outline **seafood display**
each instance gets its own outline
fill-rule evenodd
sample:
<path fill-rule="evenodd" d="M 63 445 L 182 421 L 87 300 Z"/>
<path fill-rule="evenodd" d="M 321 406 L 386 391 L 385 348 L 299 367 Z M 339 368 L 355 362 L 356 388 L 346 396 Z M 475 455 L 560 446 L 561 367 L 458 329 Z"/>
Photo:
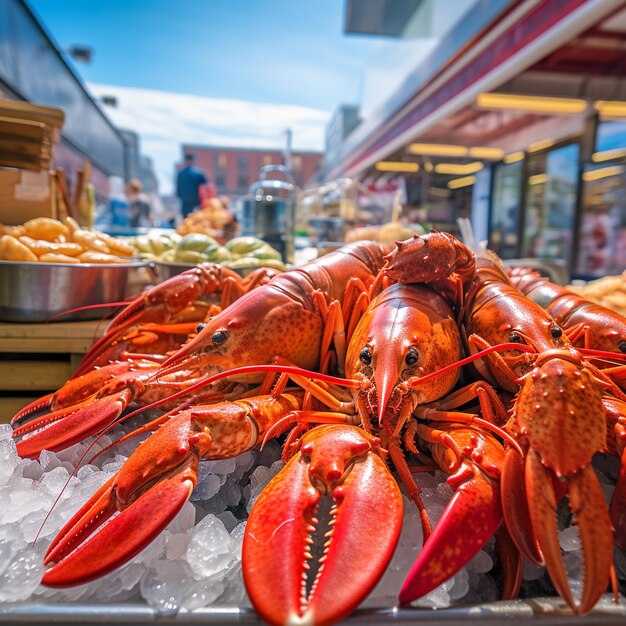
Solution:
<path fill-rule="evenodd" d="M 107 440 L 112 428 L 132 417 L 132 431 L 118 435 L 122 441 L 150 433 L 122 466 L 70 518 L 42 557 L 48 566 L 42 583 L 53 588 L 79 585 L 111 572 L 149 546 L 184 508 L 198 483 L 201 461 L 233 458 L 279 439 L 285 464 L 260 494 L 250 512 L 242 544 L 242 575 L 254 608 L 267 623 L 331 624 L 354 612 L 382 577 L 398 545 L 407 498 L 419 521 L 424 544 L 397 595 L 404 606 L 431 592 L 467 564 L 494 537 L 502 574 L 501 597 L 512 598 L 519 594 L 524 560 L 546 569 L 556 590 L 575 614 L 589 613 L 611 585 L 617 594 L 612 550 L 626 548 L 626 395 L 620 386 L 624 381 L 623 318 L 573 317 L 582 302 L 570 302 L 566 318 L 551 310 L 549 302 L 531 300 L 513 285 L 494 254 L 473 252 L 449 234 L 432 232 L 397 244 L 394 250 L 373 242 L 352 244 L 298 268 L 274 276 L 265 271 L 243 278 L 223 267 L 209 263 L 180 275 L 147 292 L 120 313 L 71 379 L 59 391 L 21 410 L 13 420 L 18 454 L 36 459 L 44 449 L 62 450 L 94 434 Z M 584 562 L 582 591 L 577 595 L 570 587 L 559 547 L 556 513 L 564 500 L 579 530 Z M 431 521 L 414 475 L 437 470 L 447 475 L 454 494 L 435 525 Z M 622 467 L 609 507 L 591 464 L 598 452 L 619 459 Z M 149 416 L 138 423 L 136 415 L 149 408 Z"/>

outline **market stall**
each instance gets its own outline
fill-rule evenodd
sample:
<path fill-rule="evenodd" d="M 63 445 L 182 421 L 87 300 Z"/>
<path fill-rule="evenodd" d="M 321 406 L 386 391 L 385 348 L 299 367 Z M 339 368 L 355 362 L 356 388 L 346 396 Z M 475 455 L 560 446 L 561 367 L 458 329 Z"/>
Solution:
<path fill-rule="evenodd" d="M 626 272 L 622 273 L 619 183 L 625 152 L 611 143 L 615 126 L 571 142 L 570 132 L 589 131 L 588 120 L 573 117 L 557 143 L 534 145 L 556 122 L 516 114 L 506 117 L 473 111 L 475 95 L 516 75 L 509 64 L 559 62 L 534 44 L 560 42 L 568 26 L 590 38 L 585 19 L 604 26 L 620 9 L 612 0 L 543 3 L 492 0 L 466 23 L 473 29 L 438 76 L 423 76 L 424 93 L 412 86 L 390 116 L 364 123 L 315 183 L 299 189 L 291 165 L 266 162 L 238 208 L 208 191 L 176 227 L 107 232 L 94 226 L 98 170 L 85 153 L 71 168 L 55 165 L 54 152 L 65 118 L 57 108 L 0 101 L 0 494 L 0 623 L 310 624 L 415 623 L 622 624 L 626 618 Z M 477 239 L 466 217 L 472 213 L 483 220 Z M 226 171 L 226 156 L 215 150 L 215 172 Z M 241 179 L 248 162 L 240 155 L 236 169 Z M 574 268 L 592 281 L 573 281 Z"/>

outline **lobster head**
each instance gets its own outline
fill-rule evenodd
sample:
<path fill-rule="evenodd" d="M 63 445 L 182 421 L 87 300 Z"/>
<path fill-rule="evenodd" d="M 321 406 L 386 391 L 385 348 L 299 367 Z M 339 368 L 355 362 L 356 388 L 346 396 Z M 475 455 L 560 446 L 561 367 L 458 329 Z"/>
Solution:
<path fill-rule="evenodd" d="M 414 388 L 411 384 L 413 380 L 457 361 L 460 357 L 460 335 L 449 308 L 441 297 L 428 287 L 411 284 L 395 284 L 385 290 L 373 301 L 357 326 L 348 346 L 346 365 L 346 376 L 362 381 L 359 395 L 365 400 L 369 415 L 376 415 L 381 424 L 398 419 L 398 415 L 408 410 L 407 417 L 416 405 L 440 398 L 454 386 L 458 377 L 458 370 L 454 370 L 433 378 L 427 382 Z"/>
<path fill-rule="evenodd" d="M 475 352 L 488 346 L 509 343 L 516 343 L 530 347 L 529 351 L 507 350 L 499 352 L 499 358 L 478 362 L 476 366 L 480 373 L 487 380 L 498 387 L 514 393 L 518 390 L 517 379 L 533 370 L 538 355 L 551 350 L 568 350 L 571 345 L 565 334 L 549 313 L 520 294 L 520 300 L 502 298 L 499 306 L 491 307 L 488 302 L 483 306 L 477 306 L 470 312 L 466 327 L 469 335 L 470 351 Z M 487 287 L 491 299 L 499 297 L 502 293 L 500 285 L 492 284 Z M 504 368 L 497 363 L 504 364 Z"/>
<path fill-rule="evenodd" d="M 161 375 L 178 369 L 195 370 L 208 375 L 243 366 L 269 364 L 277 355 L 307 369 L 313 369 L 318 365 L 323 322 L 320 317 L 280 290 L 268 284 L 247 293 L 206 323 L 198 326 L 198 334 L 164 362 Z M 232 378 L 242 382 L 255 382 L 262 378 L 263 374 L 247 374 Z"/>

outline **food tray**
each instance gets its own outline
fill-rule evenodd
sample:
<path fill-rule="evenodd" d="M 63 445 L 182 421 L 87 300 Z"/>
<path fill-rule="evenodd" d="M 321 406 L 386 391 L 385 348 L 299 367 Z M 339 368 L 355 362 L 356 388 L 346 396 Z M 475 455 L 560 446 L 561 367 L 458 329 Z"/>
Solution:
<path fill-rule="evenodd" d="M 579 626 L 622 624 L 626 623 L 626 605 L 614 603 L 606 596 L 589 615 L 575 617 L 559 598 L 536 598 L 532 600 L 515 600 L 435 610 L 411 608 L 359 609 L 340 624 L 418 624 L 422 626 L 437 626 L 454 624 L 473 625 L 512 623 L 516 625 L 533 624 L 548 626 L 581 625 Z M 156 624 L 189 625 L 212 624 L 264 624 L 252 609 L 231 607 L 206 608 L 174 613 L 160 613 L 144 604 L 132 604 L 91 605 L 81 604 L 32 604 L 0 605 L 0 624 L 27 624 L 31 625 L 66 624 L 90 624 L 113 623 L 119 625 Z"/>
<path fill-rule="evenodd" d="M 122 301 L 127 297 L 127 285 L 133 280 L 132 273 L 146 266 L 145 261 L 114 264 L 57 264 L 49 263 L 0 261 L 0 320 L 10 322 L 46 322 L 53 316 L 78 307 Z M 97 319 L 102 318 L 110 309 L 97 308 L 62 316 L 62 321 Z"/>

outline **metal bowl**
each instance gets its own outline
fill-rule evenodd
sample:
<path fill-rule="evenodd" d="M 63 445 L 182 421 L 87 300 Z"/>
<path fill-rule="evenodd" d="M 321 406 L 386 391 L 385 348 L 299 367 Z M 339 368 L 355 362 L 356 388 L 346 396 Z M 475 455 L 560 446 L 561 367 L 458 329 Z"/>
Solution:
<path fill-rule="evenodd" d="M 117 302 L 124 299 L 131 274 L 146 266 L 147 262 L 132 262 L 120 264 L 55 264 L 49 263 L 0 261 L 0 320 L 12 322 L 40 322 L 49 321 L 52 316 L 81 306 Z M 59 321 L 99 319 L 112 309 L 104 307 L 91 310 L 81 311 L 62 316 Z"/>
<path fill-rule="evenodd" d="M 171 262 L 163 262 L 157 261 L 153 263 L 153 270 L 156 276 L 158 282 L 162 282 L 185 271 L 196 267 L 196 265 Z M 248 266 L 242 266 L 235 268 L 229 268 L 244 278 L 254 271 L 261 268 L 262 266 L 255 264 Z M 227 263 L 224 267 L 228 268 Z"/>
<path fill-rule="evenodd" d="M 191 264 L 179 263 L 173 262 L 155 261 L 153 264 L 153 270 L 158 282 L 162 282 L 196 266 L 197 265 Z"/>

